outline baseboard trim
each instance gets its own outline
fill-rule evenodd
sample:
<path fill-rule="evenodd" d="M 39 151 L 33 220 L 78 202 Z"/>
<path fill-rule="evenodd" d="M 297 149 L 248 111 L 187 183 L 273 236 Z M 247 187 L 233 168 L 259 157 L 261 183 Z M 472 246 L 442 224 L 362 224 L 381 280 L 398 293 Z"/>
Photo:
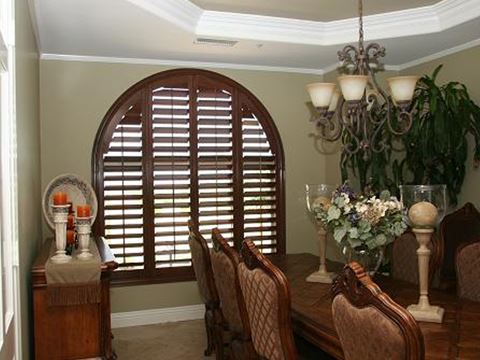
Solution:
<path fill-rule="evenodd" d="M 134 326 L 150 325 L 163 323 L 202 319 L 204 317 L 205 309 L 203 303 L 198 305 L 153 309 L 148 310 L 114 313 L 111 316 L 112 328 L 118 328 Z"/>

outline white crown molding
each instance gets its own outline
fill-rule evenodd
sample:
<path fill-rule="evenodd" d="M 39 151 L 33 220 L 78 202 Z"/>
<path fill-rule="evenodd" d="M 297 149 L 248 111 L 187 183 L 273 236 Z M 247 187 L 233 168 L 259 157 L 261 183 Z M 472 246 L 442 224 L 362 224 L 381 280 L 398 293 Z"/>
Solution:
<path fill-rule="evenodd" d="M 172 60 L 143 59 L 133 58 L 103 57 L 92 56 L 53 54 L 41 54 L 40 59 L 45 60 L 75 61 L 82 62 L 117 63 L 133 64 L 152 65 L 194 68 L 192 67 L 205 68 L 216 68 L 245 70 L 262 71 L 281 72 L 296 73 L 318 75 L 324 75 L 336 70 L 339 65 L 338 62 L 320 69 L 298 68 L 242 64 L 207 62 L 203 62 Z M 397 65 L 385 65 L 385 70 L 390 71 L 400 71 L 450 55 L 478 46 L 480 46 L 480 38 L 421 58 Z"/>
<path fill-rule="evenodd" d="M 112 313 L 111 318 L 112 328 L 118 328 L 135 326 L 159 324 L 169 322 L 174 322 L 192 320 L 203 319 L 205 311 L 204 305 L 195 305 L 169 308 L 165 308 L 137 311 L 117 313 Z"/>
<path fill-rule="evenodd" d="M 394 71 L 398 72 L 435 60 L 469 49 L 475 47 L 480 46 L 480 38 L 448 49 L 423 57 L 398 65 L 384 65 L 385 70 L 390 71 Z M 340 63 L 335 63 L 322 69 L 324 74 L 327 74 L 331 72 L 336 70 Z"/>
<path fill-rule="evenodd" d="M 446 56 L 454 54 L 474 47 L 480 46 L 480 39 L 477 39 L 439 52 L 402 64 L 397 66 L 398 71 L 402 71 L 418 65 L 442 58 Z"/>
<path fill-rule="evenodd" d="M 342 44 L 358 40 L 358 19 L 354 18 L 325 22 L 321 22 L 256 15 L 211 11 L 204 11 L 197 25 L 196 35 L 205 36 L 263 41 L 285 42 L 297 44 L 329 46 Z M 440 25 L 437 17 L 431 6 L 367 16 L 364 17 L 365 35 L 365 40 L 374 40 L 415 35 L 440 31 Z"/>
<path fill-rule="evenodd" d="M 188 0 L 161 0 L 160 2 L 155 0 L 125 0 L 137 6 L 163 19 L 172 23 L 189 32 L 194 33 L 198 22 L 203 13 L 203 9 L 195 5 Z"/>
<path fill-rule="evenodd" d="M 197 36 L 260 41 L 286 42 L 296 44 L 319 45 L 324 46 L 337 45 L 357 40 L 358 24 L 357 18 L 344 19 L 327 22 L 321 22 L 268 16 L 204 10 L 187 0 L 164 0 L 160 2 L 153 0 L 126 0 L 166 20 L 174 23 Z M 365 40 L 374 40 L 409 36 L 439 32 L 461 24 L 480 16 L 480 0 L 444 0 L 433 5 L 367 16 L 363 17 L 366 31 Z"/>
<path fill-rule="evenodd" d="M 53 60 L 68 61 L 89 62 L 114 63 L 153 65 L 178 67 L 197 68 L 210 68 L 231 69 L 257 71 L 282 72 L 319 75 L 323 75 L 324 71 L 321 69 L 299 68 L 274 66 L 269 66 L 245 64 L 224 63 L 214 62 L 201 62 L 193 61 L 171 60 L 145 59 L 135 58 L 106 57 L 77 55 L 55 54 L 45 54 L 45 53 L 40 56 L 40 60 Z"/>
<path fill-rule="evenodd" d="M 480 16 L 480 1 L 476 0 L 443 0 L 433 6 L 436 15 L 440 24 L 440 31 L 442 31 L 469 21 L 474 19 Z"/>
<path fill-rule="evenodd" d="M 197 25 L 196 32 L 196 36 L 211 37 L 217 37 L 261 41 L 284 42 L 288 43 L 303 44 L 325 45 L 328 40 L 324 38 L 325 30 L 325 24 L 320 22 L 257 15 L 212 11 L 204 11 Z"/>

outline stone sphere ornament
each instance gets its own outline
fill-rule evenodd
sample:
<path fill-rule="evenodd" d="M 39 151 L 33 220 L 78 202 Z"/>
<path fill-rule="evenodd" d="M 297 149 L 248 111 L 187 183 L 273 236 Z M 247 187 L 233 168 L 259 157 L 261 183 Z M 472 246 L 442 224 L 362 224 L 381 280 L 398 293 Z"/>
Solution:
<path fill-rule="evenodd" d="M 319 196 L 313 200 L 313 207 L 321 207 L 326 208 L 328 209 L 331 205 L 331 199 L 324 196 Z"/>
<path fill-rule="evenodd" d="M 399 185 L 400 191 L 401 201 L 408 215 L 407 220 L 412 228 L 416 227 L 425 228 L 434 228 L 439 224 L 445 214 L 447 206 L 446 197 L 446 185 Z"/>
<path fill-rule="evenodd" d="M 408 216 L 410 220 L 412 227 L 433 228 L 436 224 L 438 216 L 438 211 L 435 205 L 427 201 L 422 201 L 412 205 L 408 211 Z"/>

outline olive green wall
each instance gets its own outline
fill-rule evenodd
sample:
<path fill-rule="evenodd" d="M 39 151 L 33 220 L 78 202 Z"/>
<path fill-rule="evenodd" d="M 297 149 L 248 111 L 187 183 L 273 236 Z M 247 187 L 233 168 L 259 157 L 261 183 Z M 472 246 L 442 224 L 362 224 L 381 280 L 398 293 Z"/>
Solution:
<path fill-rule="evenodd" d="M 169 68 L 163 66 L 42 60 L 40 64 L 41 114 L 41 139 L 42 189 L 54 177 L 62 173 L 72 172 L 91 180 L 91 154 L 94 138 L 102 118 L 112 104 L 128 87 L 149 75 Z M 315 129 L 309 121 L 308 96 L 305 85 L 322 77 L 313 75 L 259 71 L 212 69 L 237 81 L 253 92 L 268 109 L 278 127 L 284 146 L 286 162 L 287 242 L 287 252 L 316 252 L 313 228 L 305 213 L 304 196 L 304 184 L 325 181 L 327 176 L 325 157 L 317 152 L 309 135 Z M 117 288 L 112 289 L 112 312 L 132 311 L 154 308 L 195 304 L 201 303 L 194 282 Z M 44 225 L 44 236 L 50 233 Z"/>
<path fill-rule="evenodd" d="M 16 102 L 18 197 L 19 247 L 20 266 L 19 270 L 20 284 L 21 318 L 23 359 L 29 359 L 33 336 L 32 331 L 30 269 L 42 237 L 40 199 L 40 171 L 40 133 L 39 110 L 39 62 L 36 44 L 26 0 L 19 0 L 15 2 L 16 40 Z"/>
<path fill-rule="evenodd" d="M 438 77 L 440 83 L 452 81 L 458 81 L 465 84 L 473 101 L 480 106 L 480 73 L 477 66 L 480 62 L 480 47 L 475 47 L 436 60 L 403 70 L 401 74 L 416 74 L 420 75 L 427 74 L 431 74 L 436 67 L 441 64 L 444 65 Z M 459 198 L 458 205 L 461 206 L 466 202 L 472 202 L 480 210 L 480 170 L 474 168 L 473 161 L 473 142 L 470 140 L 470 145 L 469 154 L 466 165 L 466 174 L 464 183 Z"/>

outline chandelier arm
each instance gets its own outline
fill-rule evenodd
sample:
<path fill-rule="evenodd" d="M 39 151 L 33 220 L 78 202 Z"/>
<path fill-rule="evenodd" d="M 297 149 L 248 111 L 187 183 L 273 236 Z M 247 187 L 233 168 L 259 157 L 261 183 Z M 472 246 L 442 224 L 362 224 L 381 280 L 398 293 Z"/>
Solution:
<path fill-rule="evenodd" d="M 315 123 L 318 130 L 318 134 L 323 140 L 330 141 L 335 141 L 339 139 L 342 132 L 342 128 L 341 123 L 333 121 L 334 112 L 324 112 L 320 111 L 319 114 L 315 114 L 311 117 L 310 121 Z"/>
<path fill-rule="evenodd" d="M 370 43 L 366 48 L 365 50 L 366 56 L 368 60 L 367 64 L 373 63 L 378 64 L 379 62 L 379 58 L 385 57 L 386 53 L 386 48 L 377 43 Z"/>
<path fill-rule="evenodd" d="M 377 142 L 377 137 L 381 134 L 384 127 L 383 126 L 384 120 L 383 123 L 375 128 L 370 138 L 370 148 L 374 153 L 378 153 L 382 152 L 386 150 L 388 146 L 387 145 L 384 138 L 380 138 L 379 142 L 378 140 Z"/>
<path fill-rule="evenodd" d="M 389 118 L 387 123 L 388 125 L 389 131 L 395 135 L 400 136 L 401 136 L 405 134 L 409 131 L 413 123 L 413 111 L 409 111 L 407 110 L 407 106 L 399 105 L 400 111 L 398 115 L 398 119 L 399 123 L 400 124 L 404 123 L 404 125 L 400 127 L 400 130 L 395 129 L 392 124 L 391 122 L 391 118 Z"/>
<path fill-rule="evenodd" d="M 359 51 L 355 46 L 351 45 L 346 45 L 343 49 L 338 51 L 337 53 L 338 59 L 342 64 L 343 67 L 348 68 L 348 65 L 352 65 L 354 69 L 352 71 L 355 73 L 358 69 L 358 62 L 357 60 L 359 56 Z"/>
<path fill-rule="evenodd" d="M 340 137 L 342 133 L 343 128 L 342 124 L 337 121 L 335 125 L 335 122 L 331 121 L 330 123 L 331 137 L 331 141 L 337 141 Z"/>
<path fill-rule="evenodd" d="M 340 114 L 342 124 L 344 129 L 346 130 L 347 134 L 344 134 L 344 136 L 350 136 L 350 141 L 343 144 L 343 149 L 347 154 L 352 155 L 358 152 L 361 148 L 361 141 L 356 134 L 357 132 L 353 131 L 352 127 L 354 122 L 358 127 L 358 121 L 354 121 L 356 116 L 356 115 L 349 106 L 349 108 L 346 115 L 343 110 Z"/>

